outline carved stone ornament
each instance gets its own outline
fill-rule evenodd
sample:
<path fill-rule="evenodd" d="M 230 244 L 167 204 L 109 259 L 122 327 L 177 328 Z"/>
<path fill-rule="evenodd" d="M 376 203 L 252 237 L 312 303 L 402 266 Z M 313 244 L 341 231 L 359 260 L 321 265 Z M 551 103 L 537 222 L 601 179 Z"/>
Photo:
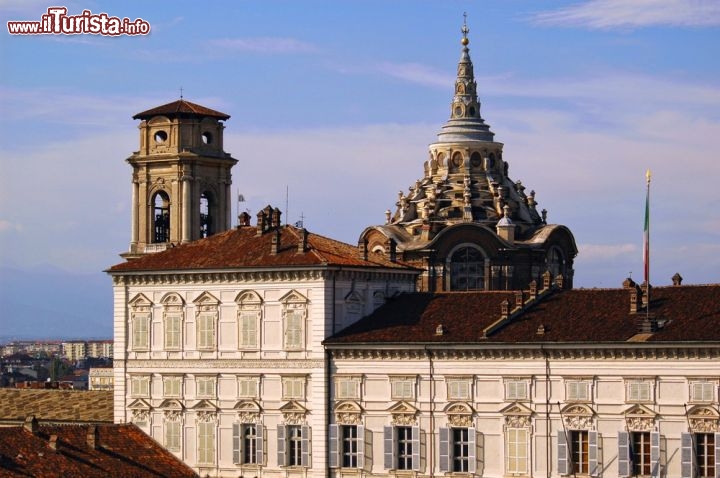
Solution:
<path fill-rule="evenodd" d="M 336 414 L 336 423 L 346 425 L 358 425 L 362 424 L 362 418 L 360 414 L 352 412 L 341 412 Z"/>
<path fill-rule="evenodd" d="M 305 423 L 305 414 L 296 412 L 283 412 L 283 422 L 288 425 L 301 425 Z"/>
<path fill-rule="evenodd" d="M 449 415 L 448 420 L 449 424 L 454 427 L 473 427 L 473 421 L 472 416 L 466 415 Z"/>
<path fill-rule="evenodd" d="M 589 430 L 593 429 L 593 420 L 594 411 L 585 405 L 570 405 L 563 410 L 562 413 L 566 428 L 577 430 Z"/>
<path fill-rule="evenodd" d="M 409 426 L 416 425 L 416 418 L 414 414 L 408 414 L 394 413 L 392 415 L 391 424 L 399 426 Z"/>
<path fill-rule="evenodd" d="M 697 408 L 693 408 L 688 414 L 688 420 L 692 431 L 700 433 L 715 433 L 720 432 L 720 418 L 719 414 L 710 408 L 706 407 L 701 407 Z"/>
<path fill-rule="evenodd" d="M 143 409 L 136 409 L 132 411 L 132 421 L 135 422 L 143 422 L 148 420 L 150 415 L 149 410 Z"/>
<path fill-rule="evenodd" d="M 531 417 L 524 415 L 507 415 L 503 418 L 505 418 L 505 425 L 510 428 L 525 428 L 531 426 Z"/>
<path fill-rule="evenodd" d="M 170 421 L 178 421 L 182 418 L 183 412 L 182 410 L 165 410 L 164 413 L 165 420 Z"/>
<path fill-rule="evenodd" d="M 644 417 L 626 417 L 626 422 L 628 431 L 652 431 L 654 428 L 654 421 L 652 418 Z"/>
<path fill-rule="evenodd" d="M 444 410 L 448 418 L 448 421 L 451 426 L 458 427 L 473 427 L 473 409 L 466 403 L 451 403 Z"/>
<path fill-rule="evenodd" d="M 260 415 L 258 412 L 248 411 L 238 411 L 238 418 L 241 423 L 259 423 Z"/>
<path fill-rule="evenodd" d="M 202 411 L 197 411 L 197 422 L 210 422 L 217 421 L 217 415 L 218 415 L 216 411 L 204 411 L 200 410 Z"/>

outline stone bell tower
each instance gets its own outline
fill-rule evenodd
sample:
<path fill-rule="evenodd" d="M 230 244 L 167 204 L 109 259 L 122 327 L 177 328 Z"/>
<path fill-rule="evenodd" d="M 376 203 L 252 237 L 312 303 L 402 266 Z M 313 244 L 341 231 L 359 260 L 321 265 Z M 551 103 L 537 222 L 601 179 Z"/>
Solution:
<path fill-rule="evenodd" d="M 161 251 L 175 244 L 189 242 L 229 229 L 231 221 L 231 168 L 238 162 L 223 150 L 223 122 L 231 116 L 182 99 L 137 114 L 132 118 L 139 120 L 140 148 L 126 160 L 133 167 L 132 188 L 131 240 L 129 251 L 120 255 L 129 260 L 148 253 Z"/>

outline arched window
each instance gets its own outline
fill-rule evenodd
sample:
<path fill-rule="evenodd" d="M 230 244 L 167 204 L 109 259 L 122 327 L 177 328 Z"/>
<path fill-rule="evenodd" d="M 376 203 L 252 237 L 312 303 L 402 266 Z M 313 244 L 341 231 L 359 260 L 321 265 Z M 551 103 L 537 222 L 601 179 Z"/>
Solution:
<path fill-rule="evenodd" d="M 170 238 L 170 203 L 169 196 L 163 191 L 159 191 L 154 196 L 152 201 L 153 205 L 153 225 L 154 231 L 153 236 L 153 243 L 160 243 L 169 242 Z"/>
<path fill-rule="evenodd" d="M 552 246 L 548 251 L 546 257 L 547 269 L 550 273 L 553 279 L 562 274 L 563 276 L 565 273 L 565 262 L 564 255 L 561 249 L 556 246 Z"/>
<path fill-rule="evenodd" d="M 450 257 L 449 265 L 450 277 L 450 290 L 462 291 L 475 290 L 485 290 L 485 279 L 484 275 L 485 257 L 481 250 L 472 246 L 463 246 L 454 251 Z"/>
<path fill-rule="evenodd" d="M 200 201 L 200 237 L 203 238 L 210 236 L 214 233 L 213 215 L 212 212 L 214 208 L 214 202 L 211 193 L 206 191 L 201 194 Z"/>

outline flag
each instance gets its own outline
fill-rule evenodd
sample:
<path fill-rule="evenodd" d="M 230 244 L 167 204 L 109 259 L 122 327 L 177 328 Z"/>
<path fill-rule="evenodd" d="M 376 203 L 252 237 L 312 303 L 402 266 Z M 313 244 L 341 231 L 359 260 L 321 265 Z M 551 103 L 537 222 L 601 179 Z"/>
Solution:
<path fill-rule="evenodd" d="M 644 269 L 644 280 L 646 284 L 650 284 L 649 275 L 650 269 L 649 258 L 649 232 L 650 227 L 649 222 L 649 202 L 650 182 L 651 174 L 649 168 L 646 173 L 647 186 L 645 210 L 644 231 L 643 253 Z"/>

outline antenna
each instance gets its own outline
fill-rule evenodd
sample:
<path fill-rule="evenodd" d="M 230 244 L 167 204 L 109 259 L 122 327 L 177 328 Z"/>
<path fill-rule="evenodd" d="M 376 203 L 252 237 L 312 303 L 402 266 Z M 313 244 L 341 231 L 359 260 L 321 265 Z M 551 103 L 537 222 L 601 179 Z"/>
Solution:
<path fill-rule="evenodd" d="M 181 85 L 180 90 L 180 98 L 182 101 L 183 97 L 183 88 Z"/>
<path fill-rule="evenodd" d="M 286 185 L 286 192 L 285 211 L 286 221 L 286 225 L 288 225 L 289 215 L 289 187 L 290 186 Z"/>

